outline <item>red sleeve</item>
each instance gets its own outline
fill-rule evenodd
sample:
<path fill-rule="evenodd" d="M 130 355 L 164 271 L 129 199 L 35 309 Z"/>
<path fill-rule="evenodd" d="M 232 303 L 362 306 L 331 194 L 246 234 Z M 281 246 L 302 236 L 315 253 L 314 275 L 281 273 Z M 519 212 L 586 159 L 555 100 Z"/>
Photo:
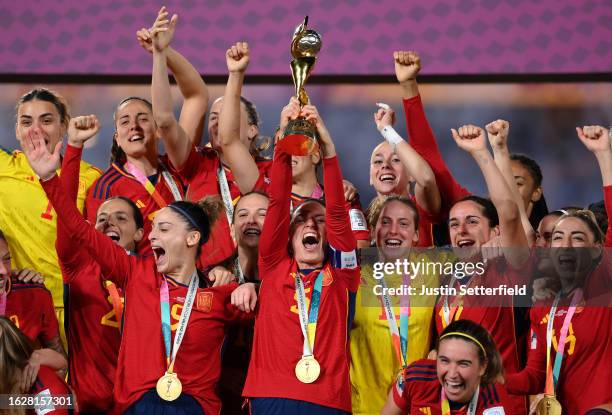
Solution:
<path fill-rule="evenodd" d="M 182 166 L 174 166 L 176 170 L 184 181 L 189 184 L 197 174 L 199 165 L 202 161 L 202 153 L 198 152 L 195 146 L 192 146 L 190 152 L 186 161 Z"/>
<path fill-rule="evenodd" d="M 57 236 L 55 245 L 59 261 L 62 271 L 62 275 L 64 282 L 71 282 L 81 264 L 80 258 L 82 253 L 79 243 L 73 239 L 61 220 L 57 221 Z M 67 193 L 69 199 L 75 204 L 77 199 L 79 182 L 80 163 L 82 154 L 82 148 L 76 148 L 68 144 L 66 150 L 62 164 L 60 179 L 62 187 Z"/>
<path fill-rule="evenodd" d="M 82 217 L 74 202 L 70 200 L 58 177 L 54 176 L 51 180 L 40 182 L 48 197 L 55 209 L 58 216 L 58 221 L 62 221 L 70 235 L 86 249 L 92 257 L 96 258 L 104 274 L 120 287 L 125 287 L 126 279 L 131 272 L 133 258 L 128 255 L 124 249 L 114 243 L 111 239 L 99 232 Z"/>
<path fill-rule="evenodd" d="M 526 366 L 522 371 L 515 373 L 506 375 L 505 389 L 511 394 L 518 395 L 535 394 L 542 393 L 544 390 L 546 375 L 546 325 L 540 324 L 545 308 L 534 306 L 530 312 L 531 327 L 529 343 L 528 358 Z"/>
<path fill-rule="evenodd" d="M 232 283 L 225 286 L 228 291 L 226 298 L 225 309 L 226 315 L 226 319 L 231 323 L 249 323 L 254 321 L 256 313 L 254 310 L 249 313 L 243 312 L 231 303 L 231 293 L 240 286 L 236 283 Z"/>
<path fill-rule="evenodd" d="M 259 250 L 259 257 L 260 263 L 264 264 L 268 268 L 273 267 L 278 264 L 281 260 L 287 257 L 287 245 L 289 236 L 290 218 L 290 198 L 292 182 L 291 156 L 277 149 L 274 155 L 274 160 L 271 169 L 271 177 L 274 177 L 269 187 L 269 194 L 270 200 L 260 239 Z M 260 273 L 260 279 L 264 279 L 266 276 Z"/>
<path fill-rule="evenodd" d="M 395 405 L 401 409 L 403 413 L 408 413 L 410 406 L 411 399 L 410 394 L 410 384 L 405 383 L 404 388 L 402 393 L 400 394 L 398 386 L 397 381 L 393 383 L 392 388 L 393 398 Z"/>
<path fill-rule="evenodd" d="M 44 289 L 40 299 L 41 303 L 41 307 L 43 310 L 43 318 L 40 336 L 43 344 L 44 345 L 59 335 L 59 326 L 52 298 L 51 293 Z"/>
<path fill-rule="evenodd" d="M 337 157 L 323 159 L 324 177 L 324 185 L 326 200 L 326 221 L 328 241 L 331 246 L 337 250 L 348 252 L 356 249 L 356 241 L 351 229 L 351 225 L 345 203 L 342 175 Z"/>
<path fill-rule="evenodd" d="M 41 366 L 38 373 L 36 380 L 29 392 L 34 395 L 44 397 L 48 397 L 62 395 L 71 395 L 71 390 L 61 378 L 51 369 L 45 366 Z M 63 407 L 56 406 L 44 412 L 45 414 L 60 415 L 67 415 L 73 412 Z M 74 396 L 70 402 L 74 405 Z"/>
<path fill-rule="evenodd" d="M 605 240 L 605 247 L 612 247 L 612 185 L 604 186 L 604 203 L 607 214 L 608 221 L 608 225 Z"/>
<path fill-rule="evenodd" d="M 442 204 L 440 216 L 446 217 L 452 205 L 457 201 L 465 197 L 471 195 L 469 191 L 456 182 L 445 163 L 442 157 L 434 135 L 426 117 L 424 109 L 420 95 L 409 99 L 404 99 L 403 102 L 409 136 L 411 145 L 425 160 L 430 166 L 435 176 L 436 181 L 442 200 Z"/>
<path fill-rule="evenodd" d="M 83 215 L 91 224 L 95 223 L 97 213 L 99 206 L 105 201 L 95 197 L 94 194 L 97 187 L 98 182 L 101 178 L 100 176 L 88 190 L 85 202 Z"/>

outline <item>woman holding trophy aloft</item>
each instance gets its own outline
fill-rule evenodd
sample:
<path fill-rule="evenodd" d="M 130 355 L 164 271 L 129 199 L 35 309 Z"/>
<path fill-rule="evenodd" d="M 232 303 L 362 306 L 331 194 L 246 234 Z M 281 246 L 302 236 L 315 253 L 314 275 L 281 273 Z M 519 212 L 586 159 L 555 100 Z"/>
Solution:
<path fill-rule="evenodd" d="M 280 415 L 293 414 L 343 414 L 351 412 L 351 396 L 349 378 L 348 319 L 348 292 L 356 292 L 360 279 L 356 258 L 356 241 L 351 231 L 343 193 L 342 176 L 334 145 L 330 135 L 314 106 L 306 105 L 295 111 L 291 119 L 307 128 L 306 122 L 316 131 L 323 156 L 324 184 L 326 191 L 326 207 L 321 201 L 313 200 L 303 203 L 290 215 L 290 195 L 292 184 L 291 155 L 288 150 L 294 143 L 287 144 L 282 141 L 293 139 L 287 134 L 276 146 L 271 175 L 273 179 L 269 189 L 270 201 L 259 246 L 260 296 L 264 299 L 258 311 L 251 362 L 243 395 L 250 399 L 252 414 Z"/>

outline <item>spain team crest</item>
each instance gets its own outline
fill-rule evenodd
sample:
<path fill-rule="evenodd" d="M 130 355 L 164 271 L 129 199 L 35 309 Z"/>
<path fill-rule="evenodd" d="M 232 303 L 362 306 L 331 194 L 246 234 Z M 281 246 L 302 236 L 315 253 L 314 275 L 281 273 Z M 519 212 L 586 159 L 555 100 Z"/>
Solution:
<path fill-rule="evenodd" d="M 201 292 L 197 294 L 196 301 L 196 308 L 201 311 L 206 312 L 210 312 L 212 308 L 212 303 L 214 294 L 211 292 Z"/>

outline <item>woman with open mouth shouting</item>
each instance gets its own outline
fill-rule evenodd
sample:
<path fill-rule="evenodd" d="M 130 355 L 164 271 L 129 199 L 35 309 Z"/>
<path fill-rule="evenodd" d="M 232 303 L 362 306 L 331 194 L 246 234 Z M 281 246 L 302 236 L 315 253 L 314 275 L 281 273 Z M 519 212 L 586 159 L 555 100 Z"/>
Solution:
<path fill-rule="evenodd" d="M 360 415 L 379 413 L 384 405 L 389 384 L 399 377 L 403 376 L 408 365 L 416 360 L 424 358 L 430 350 L 434 306 L 437 299 L 433 296 L 399 295 L 399 301 L 393 301 L 395 297 L 384 290 L 388 288 L 438 286 L 439 275 L 423 270 L 414 275 L 393 274 L 389 275 L 378 275 L 372 266 L 362 264 L 361 282 L 356 300 L 355 316 L 351 330 L 351 377 L 353 414 Z M 414 202 L 409 197 L 387 196 L 371 226 L 378 253 L 376 258 L 377 264 L 392 263 L 399 259 L 424 264 L 433 260 L 428 252 L 412 249 L 419 239 L 419 212 Z M 444 261 L 442 253 L 437 255 L 436 261 Z"/>
<path fill-rule="evenodd" d="M 461 295 L 461 288 L 497 288 L 504 284 L 509 287 L 529 283 L 531 276 L 531 266 L 529 244 L 522 223 L 520 211 L 510 187 L 488 149 L 484 129 L 473 125 L 467 125 L 451 132 L 458 147 L 469 153 L 482 171 L 491 200 L 476 196 L 469 196 L 457 202 L 451 207 L 449 217 L 449 233 L 454 253 L 460 262 L 480 267 L 481 271 L 453 276 L 444 284 L 456 290 L 457 294 L 450 292 L 441 296 L 437 302 L 434 315 L 437 333 L 441 333 L 454 319 L 470 320 L 481 325 L 491 334 L 500 353 L 506 373 L 514 373 L 520 371 L 518 353 L 521 342 L 517 339 L 515 314 L 513 310 L 514 300 L 512 295 Z M 502 389 L 500 398 L 508 412 L 517 415 L 525 414 L 527 409 L 524 397 L 509 395 Z M 504 257 L 494 261 L 484 262 L 481 247 L 495 237 L 499 237 Z"/>
<path fill-rule="evenodd" d="M 386 415 L 416 414 L 443 415 L 503 415 L 505 411 L 499 400 L 499 387 L 494 385 L 495 380 L 503 374 L 503 368 L 500 355 L 490 334 L 481 326 L 469 320 L 457 320 L 452 323 L 441 333 L 436 346 L 437 355 L 436 360 L 423 359 L 415 362 L 408 367 L 406 378 L 394 384 L 381 414 Z"/>
<path fill-rule="evenodd" d="M 40 178 L 41 183 L 67 230 L 97 259 L 103 274 L 124 290 L 127 305 L 123 313 L 124 327 L 117 367 L 114 394 L 117 413 L 156 413 L 213 414 L 220 412 L 220 403 L 215 391 L 220 371 L 220 353 L 227 323 L 239 320 L 244 316 L 230 301 L 236 284 L 208 288 L 208 280 L 196 270 L 196 261 L 202 245 L 207 239 L 218 208 L 205 203 L 197 204 L 183 201 L 171 203 L 156 214 L 149 238 L 154 256 L 142 257 L 131 256 L 108 236 L 97 231 L 82 218 L 56 174 L 59 158 L 59 144 L 51 154 L 39 135 L 29 135 L 24 141 L 24 150 L 32 168 Z"/>
<path fill-rule="evenodd" d="M 261 237 L 259 251 L 259 274 L 262 281 L 260 292 L 262 299 L 256 322 L 253 352 L 243 395 L 250 399 L 252 414 L 257 415 L 344 414 L 352 412 L 349 377 L 348 321 L 348 292 L 356 292 L 359 281 L 359 268 L 356 261 L 356 241 L 351 230 L 344 199 L 342 177 L 334 145 L 330 135 L 314 106 L 306 105 L 295 117 L 301 114 L 316 126 L 323 157 L 326 206 L 316 199 L 302 204 L 289 216 L 292 182 L 291 156 L 276 148 L 272 170 L 273 181 L 270 186 L 270 201 Z"/>
<path fill-rule="evenodd" d="M 592 212 L 586 209 L 564 213 L 555 223 L 552 230 L 550 259 L 558 277 L 560 288 L 551 304 L 550 300 L 536 303 L 531 310 L 532 341 L 526 369 L 518 373 L 506 377 L 506 387 L 509 392 L 520 394 L 535 394 L 545 392 L 537 404 L 542 407 L 552 406 L 569 414 L 582 414 L 598 406 L 612 403 L 612 376 L 609 369 L 612 364 L 612 316 L 610 309 L 612 288 L 610 284 L 612 268 L 612 257 L 607 250 L 612 244 L 612 227 L 608 227 L 605 237 L 599 227 Z M 604 199 L 608 217 L 612 219 L 612 152 L 609 131 L 601 126 L 589 126 L 577 129 L 578 136 L 587 149 L 594 153 L 601 171 L 604 189 Z M 584 380 L 593 379 L 593 383 Z"/>

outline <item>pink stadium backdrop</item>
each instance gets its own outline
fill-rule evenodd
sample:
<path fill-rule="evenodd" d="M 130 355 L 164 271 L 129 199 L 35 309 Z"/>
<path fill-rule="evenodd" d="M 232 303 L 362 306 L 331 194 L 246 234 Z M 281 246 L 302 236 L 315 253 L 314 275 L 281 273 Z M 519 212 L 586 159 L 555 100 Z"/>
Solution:
<path fill-rule="evenodd" d="M 250 41 L 253 53 L 250 75 L 288 75 L 289 45 L 292 30 L 307 13 L 311 17 L 311 26 L 322 33 L 324 44 L 315 73 L 329 75 L 375 75 L 392 73 L 389 56 L 394 49 L 412 49 L 420 51 L 426 63 L 424 74 L 528 74 L 612 73 L 612 0 L 395 0 L 299 1 L 265 0 L 185 0 L 165 2 L 172 12 L 180 15 L 174 45 L 189 58 L 203 74 L 221 75 L 226 73 L 225 62 L 220 57 L 230 43 L 240 40 Z M 161 1 L 137 0 L 95 0 L 13 1 L 3 0 L 0 4 L 0 24 L 3 34 L 0 40 L 0 74 L 62 74 L 141 75 L 150 74 L 150 61 L 135 43 L 135 31 L 152 23 Z"/>

